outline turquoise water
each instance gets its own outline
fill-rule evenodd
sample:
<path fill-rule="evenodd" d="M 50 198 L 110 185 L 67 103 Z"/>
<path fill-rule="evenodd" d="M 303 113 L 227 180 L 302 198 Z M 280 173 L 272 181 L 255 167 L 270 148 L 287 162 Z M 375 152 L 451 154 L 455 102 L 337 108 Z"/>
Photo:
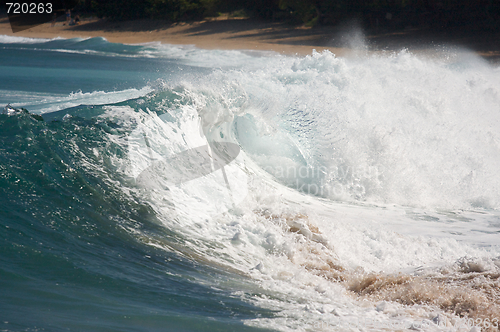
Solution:
<path fill-rule="evenodd" d="M 392 292 L 373 298 L 351 291 L 362 273 L 402 274 L 431 279 L 445 274 L 458 280 L 454 286 L 483 299 L 471 284 L 496 285 L 500 268 L 500 178 L 497 173 L 500 162 L 500 70 L 469 53 L 446 53 L 440 58 L 421 58 L 404 51 L 383 55 L 356 54 L 340 59 L 327 51 L 300 58 L 245 51 L 210 51 L 162 44 L 126 45 L 110 43 L 101 38 L 41 40 L 0 36 L 0 151 L 0 288 L 0 330 L 5 331 L 307 331 L 399 329 L 397 324 L 420 321 L 426 331 L 445 330 L 434 317 L 458 318 L 460 314 L 437 303 L 407 305 Z M 475 308 L 476 317 L 493 319 L 497 313 Z M 493 293 L 490 308 L 500 301 Z"/>

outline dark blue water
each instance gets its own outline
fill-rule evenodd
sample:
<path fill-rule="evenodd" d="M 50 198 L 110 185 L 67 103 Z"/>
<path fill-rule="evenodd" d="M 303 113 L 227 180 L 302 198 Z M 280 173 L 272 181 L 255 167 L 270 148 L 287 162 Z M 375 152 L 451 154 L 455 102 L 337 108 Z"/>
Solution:
<path fill-rule="evenodd" d="M 39 121 L 28 114 L 0 115 L 0 331 L 244 331 L 257 329 L 244 326 L 243 321 L 259 317 L 273 317 L 273 312 L 255 307 L 233 295 L 234 288 L 223 290 L 214 286 L 232 280 L 236 276 L 222 268 L 197 263 L 195 257 L 182 250 L 184 238 L 161 225 L 151 207 L 140 198 L 123 192 L 119 184 L 124 181 L 113 166 L 110 159 L 123 156 L 127 152 L 107 138 L 109 134 L 122 135 L 127 132 L 114 122 L 95 120 L 102 110 L 97 109 L 92 116 L 82 117 L 75 110 L 73 121 L 65 122 L 55 116 L 46 116 L 46 121 Z M 68 94 L 72 92 L 114 91 L 131 88 L 139 89 L 160 77 L 164 80 L 175 79 L 180 71 L 203 73 L 204 69 L 190 67 L 164 59 L 150 59 L 136 55 L 143 47 L 111 44 L 97 38 L 85 41 L 58 41 L 36 44 L 0 44 L 0 90 L 31 93 Z M 19 103 L 14 93 L 0 95 L 0 104 Z M 86 51 L 82 53 L 56 52 L 60 48 Z M 150 246 L 151 241 L 164 245 L 167 250 Z M 109 52 L 119 52 L 121 56 L 112 56 Z M 93 54 L 88 50 L 98 51 L 104 54 Z"/>

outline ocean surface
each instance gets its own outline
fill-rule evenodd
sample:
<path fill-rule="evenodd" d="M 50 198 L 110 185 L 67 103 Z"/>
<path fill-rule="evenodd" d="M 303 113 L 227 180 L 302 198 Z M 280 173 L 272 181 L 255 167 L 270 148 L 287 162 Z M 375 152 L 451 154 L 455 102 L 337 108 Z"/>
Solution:
<path fill-rule="evenodd" d="M 402 331 L 499 331 L 500 315 L 500 69 L 465 50 L 451 49 L 418 56 L 408 51 L 369 53 L 362 46 L 343 58 L 327 52 L 295 57 L 266 52 L 201 50 L 194 47 L 158 44 L 126 45 L 110 43 L 104 39 L 34 39 L 0 35 L 0 331 Z"/>

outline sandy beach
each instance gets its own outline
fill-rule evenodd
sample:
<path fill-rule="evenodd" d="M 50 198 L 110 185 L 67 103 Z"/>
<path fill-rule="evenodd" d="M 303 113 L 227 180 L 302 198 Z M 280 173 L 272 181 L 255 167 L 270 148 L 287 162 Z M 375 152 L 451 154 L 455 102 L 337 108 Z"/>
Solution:
<path fill-rule="evenodd" d="M 410 29 L 400 32 L 363 33 L 352 25 L 337 27 L 318 27 L 310 28 L 279 23 L 265 22 L 254 20 L 223 17 L 204 21 L 172 24 L 156 20 L 143 20 L 119 22 L 113 22 L 97 19 L 84 19 L 79 26 L 67 26 L 60 20 L 53 26 L 49 22 L 21 32 L 13 33 L 7 17 L 0 18 L 0 35 L 6 35 L 39 38 L 74 38 L 103 37 L 112 42 L 131 44 L 154 42 L 169 44 L 195 45 L 196 47 L 208 49 L 266 50 L 291 55 L 308 55 L 314 49 L 318 51 L 329 50 L 340 57 L 349 52 L 352 47 L 359 47 L 359 43 L 354 42 L 363 39 L 367 49 L 371 51 L 397 51 L 404 48 L 416 53 L 431 52 L 450 46 L 470 49 L 487 59 L 496 62 L 500 57 L 500 33 L 492 32 L 482 32 L 462 30 L 434 32 L 426 29 Z"/>
<path fill-rule="evenodd" d="M 36 38 L 52 38 L 56 37 L 71 38 L 103 37 L 112 42 L 131 44 L 154 42 L 160 42 L 170 44 L 194 45 L 201 48 L 210 49 L 266 50 L 287 54 L 310 54 L 314 48 L 319 51 L 328 49 L 336 54 L 340 54 L 344 51 L 342 47 L 329 46 L 329 39 L 334 39 L 326 31 L 291 27 L 282 24 L 261 22 L 242 19 L 234 19 L 212 20 L 198 22 L 171 24 L 159 21 L 142 20 L 123 22 L 108 22 L 104 20 L 94 19 L 83 20 L 79 26 L 71 26 L 63 25 L 63 22 L 57 22 L 55 26 L 48 23 L 13 34 L 7 17 L 2 17 L 0 21 L 0 34 Z"/>

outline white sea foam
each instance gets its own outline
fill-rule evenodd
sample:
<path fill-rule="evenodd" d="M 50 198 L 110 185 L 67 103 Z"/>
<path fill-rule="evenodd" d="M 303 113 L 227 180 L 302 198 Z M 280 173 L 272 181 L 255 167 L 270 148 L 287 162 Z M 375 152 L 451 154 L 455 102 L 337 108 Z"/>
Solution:
<path fill-rule="evenodd" d="M 4 35 L 0 35 L 0 43 L 9 44 L 13 43 L 20 44 L 34 44 L 47 42 L 55 40 L 61 40 L 64 38 L 58 37 L 50 39 L 42 38 L 33 38 L 23 37 Z"/>
<path fill-rule="evenodd" d="M 157 58 L 165 58 L 183 62 L 192 66 L 206 67 L 211 68 L 234 68 L 245 67 L 245 69 L 258 68 L 263 66 L 262 58 L 271 58 L 280 57 L 276 52 L 268 51 L 238 50 L 207 50 L 198 48 L 193 45 L 174 45 L 155 42 L 151 43 L 138 44 L 146 47 L 139 54 L 146 57 Z"/>
<path fill-rule="evenodd" d="M 81 105 L 100 105 L 117 103 L 127 100 L 141 97 L 153 91 L 152 87 L 147 86 L 140 89 L 128 89 L 120 91 L 114 91 L 110 92 L 98 91 L 84 93 L 80 91 L 72 93 L 68 95 L 56 95 L 48 93 L 35 93 L 19 91 L 7 91 L 10 98 L 18 102 L 10 104 L 15 107 L 24 107 L 35 113 L 45 113 L 57 111 Z"/>
<path fill-rule="evenodd" d="M 122 166 L 132 177 L 149 165 L 147 161 L 206 144 L 207 140 L 222 139 L 238 142 L 243 149 L 233 167 L 236 175 L 229 179 L 230 190 L 245 189 L 249 194 L 232 208 L 229 196 L 221 197 L 218 192 L 227 189 L 222 176 L 207 176 L 184 187 L 167 190 L 152 183 L 139 188 L 167 228 L 183 234 L 186 255 L 249 277 L 256 282 L 255 288 L 228 289 L 236 296 L 262 307 L 277 310 L 275 318 L 251 320 L 247 324 L 285 331 L 308 330 L 398 330 L 411 327 L 429 331 L 469 331 L 457 315 L 462 307 L 448 307 L 448 301 L 471 307 L 469 313 L 482 320 L 495 315 L 479 305 L 488 301 L 494 308 L 499 296 L 489 299 L 465 280 L 465 273 L 469 279 L 494 287 L 483 275 L 498 275 L 500 251 L 496 238 L 499 230 L 497 205 L 500 200 L 494 188 L 499 178 L 489 173 L 497 164 L 497 138 L 498 115 L 495 111 L 498 81 L 495 70 L 482 62 L 450 63 L 420 59 L 406 52 L 385 57 L 339 59 L 327 52 L 303 58 L 266 59 L 274 64 L 262 70 L 217 71 L 206 78 L 176 90 L 178 101 L 162 119 L 144 107 L 140 120 L 142 136 L 148 138 L 149 146 L 140 143 L 141 135 L 128 140 L 129 160 Z M 341 195 L 320 197 L 288 180 L 297 179 L 309 184 L 321 184 L 307 171 L 321 166 L 344 191 Z M 481 168 L 483 174 L 468 183 L 469 191 L 459 190 L 461 175 Z M 356 165 L 381 167 L 381 174 L 352 170 Z M 333 163 L 347 168 L 334 174 L 327 172 Z M 470 80 L 475 78 L 480 90 L 469 94 Z M 487 203 L 471 203 L 479 192 Z M 365 188 L 362 193 L 352 190 L 357 183 Z M 238 185 L 235 180 L 245 178 L 246 186 Z M 222 200 L 228 203 L 223 210 L 217 206 Z M 441 281 L 454 279 L 451 288 Z"/>
<path fill-rule="evenodd" d="M 500 197 L 497 190 L 500 179 L 496 174 L 496 167 L 500 162 L 500 116 L 497 110 L 500 95 L 498 69 L 473 58 L 458 60 L 452 63 L 436 60 L 424 60 L 404 51 L 399 54 L 350 59 L 337 58 L 329 52 L 317 53 L 302 59 L 289 59 L 278 66 L 250 73 L 239 73 L 228 79 L 238 80 L 248 97 L 246 106 L 272 126 L 289 135 L 305 161 L 302 166 L 324 173 L 319 177 L 299 178 L 324 189 L 323 196 L 333 199 L 348 199 L 415 206 L 455 209 L 476 207 L 496 208 L 500 206 Z M 266 157 L 273 157 L 273 153 L 262 152 Z M 297 157 L 288 156 L 298 162 Z"/>

